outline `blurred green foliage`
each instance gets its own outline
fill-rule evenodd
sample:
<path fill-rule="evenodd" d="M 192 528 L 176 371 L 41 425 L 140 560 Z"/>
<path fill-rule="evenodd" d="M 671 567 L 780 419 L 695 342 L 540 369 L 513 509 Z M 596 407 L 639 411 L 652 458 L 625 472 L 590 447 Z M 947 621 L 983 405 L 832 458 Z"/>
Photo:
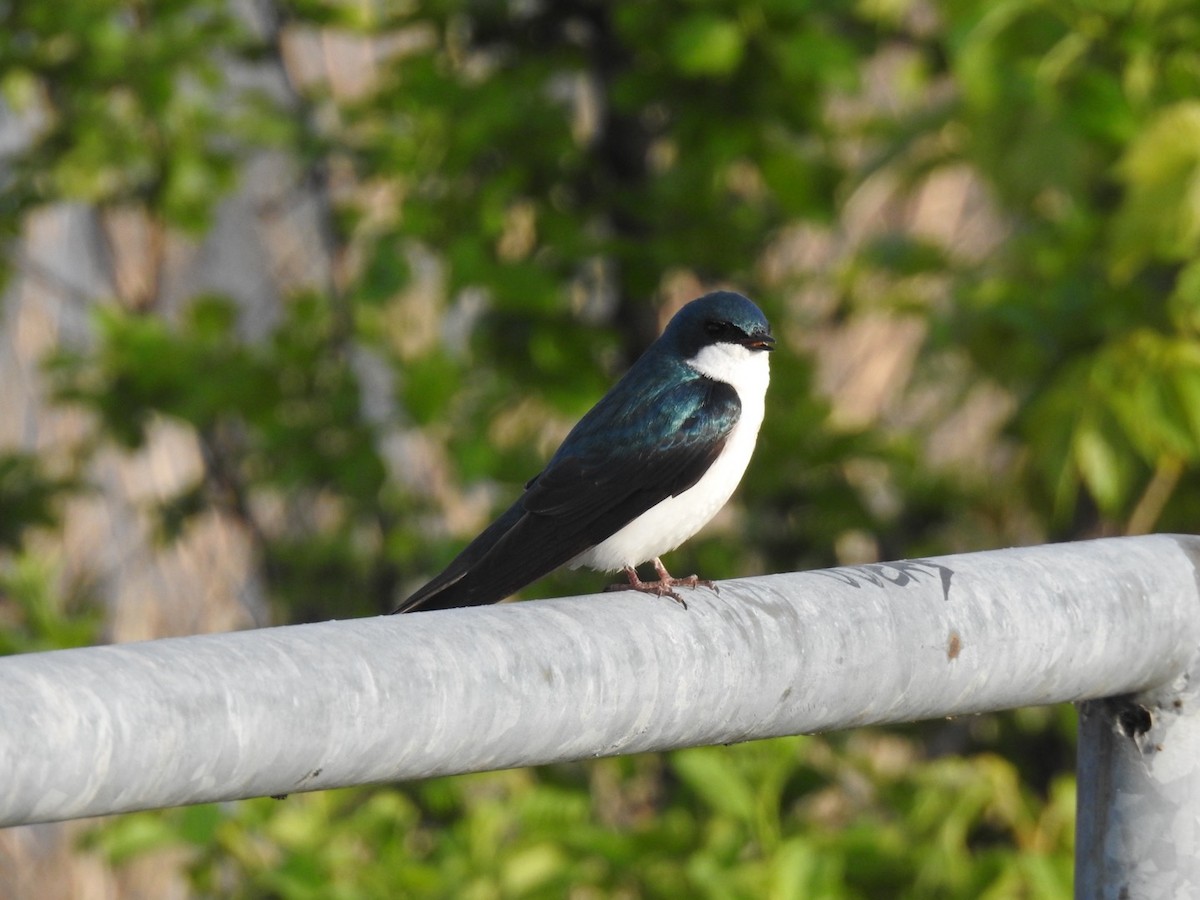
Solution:
<path fill-rule="evenodd" d="M 20 452 L 0 452 L 0 508 L 5 514 L 0 519 L 0 552 L 20 552 L 27 529 L 35 527 L 54 527 L 59 521 L 59 500 L 82 487 L 76 478 L 68 476 L 57 476 L 49 474 L 34 455 Z"/>
<path fill-rule="evenodd" d="M 915 767 L 918 746 L 909 740 L 865 730 L 851 739 L 789 738 L 738 746 L 681 751 L 666 757 L 647 756 L 431 781 L 406 790 L 343 791 L 125 816 L 90 834 L 87 847 L 119 862 L 158 850 L 184 850 L 196 890 L 204 896 L 317 898 L 418 897 L 494 898 L 617 897 L 796 898 L 925 897 L 1056 898 L 1070 896 L 1074 790 L 1070 777 L 1058 777 L 1044 799 L 1032 795 L 1012 763 L 990 753 L 967 760 L 947 756 Z"/>
<path fill-rule="evenodd" d="M 56 568 L 30 551 L 17 554 L 5 554 L 0 564 L 0 655 L 34 652 L 93 645 L 100 639 L 103 619 L 100 609 L 82 592 L 65 597 L 59 587 Z"/>
<path fill-rule="evenodd" d="M 230 298 L 202 295 L 171 319 L 147 304 L 97 310 L 94 341 L 48 360 L 59 401 L 89 409 L 105 443 L 136 449 L 160 416 L 189 425 L 202 446 L 204 474 L 157 509 L 164 541 L 182 535 L 194 515 L 215 507 L 246 522 L 280 619 L 303 620 L 379 612 L 446 562 L 469 534 L 444 534 L 440 497 L 388 481 L 381 420 L 367 413 L 358 350 L 384 361 L 403 424 L 444 454 L 453 488 L 488 481 L 500 507 L 534 471 L 564 430 L 658 332 L 657 306 L 672 276 L 739 285 L 763 305 L 781 338 L 759 451 L 740 494 L 739 532 L 693 540 L 674 564 L 713 576 L 831 564 L 845 535 L 863 535 L 888 559 L 1040 539 L 1195 527 L 1200 459 L 1200 21 L 1190 0 L 863 2 L 566 2 L 262 3 L 249 23 L 225 0 L 74 0 L 0 5 L 0 95 L 31 123 L 28 143 L 1 151 L 0 232 L 16 235 L 27 212 L 57 200 L 139 210 L 160 226 L 203 235 L 246 160 L 264 149 L 288 153 L 303 184 L 324 188 L 333 169 L 392 198 L 386 213 L 351 190 L 330 201 L 327 251 L 355 259 L 338 287 L 290 296 L 270 336 L 246 342 Z M 182 851 L 197 895 L 238 897 L 541 896 L 879 897 L 1064 897 L 1070 895 L 1072 717 L 1039 710 L 934 726 L 777 741 L 552 768 L 121 817 L 93 831 L 86 845 L 117 865 L 162 850 Z M 800 334 L 867 309 L 919 322 L 929 336 L 914 381 L 960 391 L 997 386 L 1013 398 L 1005 466 L 982 476 L 932 464 L 921 429 L 832 423 Z M 996 215 L 994 247 L 979 261 L 907 232 L 876 235 L 824 274 L 779 277 L 763 261 L 798 223 L 835 230 L 846 200 L 880 171 L 914 196 L 932 175 L 961 168 L 980 180 Z M 20 652 L 93 640 L 99 623 L 58 596 L 27 535 L 56 525 L 56 502 L 80 483 L 12 454 L 0 459 L 0 651 Z M 316 81 L 263 91 L 284 60 L 283 36 L 319 28 L 404 41 L 403 51 L 381 55 L 377 82 L 348 99 Z M 529 597 L 595 589 L 595 575 L 557 574 L 529 590 Z M 833 312 L 815 313 L 792 298 L 814 283 L 834 293 Z M 434 260 L 441 288 L 414 305 L 419 261 Z M 275 498 L 288 512 L 274 530 L 256 519 L 254 499 Z M 883 56 L 893 58 L 887 103 L 869 74 Z M 933 278 L 947 289 L 931 301 L 918 287 Z"/>
<path fill-rule="evenodd" d="M 0 37 L 0 92 L 15 112 L 34 112 L 38 118 L 36 146 L 7 158 L 3 210 L 9 231 L 14 224 L 13 214 L 39 203 L 65 198 L 93 203 L 144 202 L 172 225 L 196 231 L 209 225 L 214 200 L 234 183 L 237 145 L 228 139 L 235 133 L 238 111 L 215 101 L 224 83 L 223 63 L 252 49 L 249 34 L 223 0 L 160 0 L 147 4 L 101 0 L 57 5 L 6 3 Z"/>

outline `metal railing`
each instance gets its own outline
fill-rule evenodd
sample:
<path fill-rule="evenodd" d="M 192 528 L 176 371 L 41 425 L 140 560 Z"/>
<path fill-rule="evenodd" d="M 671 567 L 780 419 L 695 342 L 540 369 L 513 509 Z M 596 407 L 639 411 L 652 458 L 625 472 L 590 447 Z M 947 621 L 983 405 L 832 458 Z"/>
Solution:
<path fill-rule="evenodd" d="M 1079 897 L 1200 896 L 1200 705 L 1194 676 L 1200 640 L 1199 537 L 1158 535 L 1003 550 L 729 581 L 688 595 L 689 607 L 642 595 L 620 594 L 295 626 L 0 658 L 0 826 L 745 740 L 1081 700 L 1077 889 Z"/>

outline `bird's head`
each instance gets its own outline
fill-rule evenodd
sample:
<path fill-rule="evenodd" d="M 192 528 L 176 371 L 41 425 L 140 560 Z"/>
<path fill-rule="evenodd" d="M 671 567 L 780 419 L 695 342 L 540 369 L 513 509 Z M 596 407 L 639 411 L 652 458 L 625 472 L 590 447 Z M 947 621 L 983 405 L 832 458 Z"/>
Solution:
<path fill-rule="evenodd" d="M 735 384 L 740 380 L 737 374 L 740 370 L 766 370 L 766 351 L 772 351 L 774 342 L 767 319 L 759 308 L 747 298 L 735 292 L 717 291 L 689 302 L 676 313 L 664 330 L 662 341 L 680 355 L 694 369 L 722 381 Z"/>
<path fill-rule="evenodd" d="M 716 291 L 688 303 L 677 312 L 666 327 L 663 337 L 688 358 L 694 357 L 700 350 L 711 345 L 724 344 L 740 346 L 753 353 L 772 350 L 774 342 L 769 323 L 760 309 L 745 296 L 731 291 Z"/>

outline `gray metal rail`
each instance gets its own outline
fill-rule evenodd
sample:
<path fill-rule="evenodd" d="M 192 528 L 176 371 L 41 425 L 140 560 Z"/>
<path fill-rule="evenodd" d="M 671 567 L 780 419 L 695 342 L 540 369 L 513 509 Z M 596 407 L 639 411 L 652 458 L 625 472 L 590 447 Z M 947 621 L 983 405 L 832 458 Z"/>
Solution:
<path fill-rule="evenodd" d="M 1200 886 L 1200 826 L 1171 824 L 1168 813 L 1200 821 L 1200 718 L 1189 680 L 1200 646 L 1199 537 L 1151 536 L 1043 546 L 738 580 L 688 594 L 689 609 L 668 601 L 627 593 L 327 623 L 0 658 L 0 826 L 707 744 L 1125 695 L 1126 699 L 1085 705 L 1081 758 L 1080 877 L 1082 896 L 1117 896 L 1123 878 L 1151 878 L 1130 896 L 1175 896 L 1179 885 Z"/>

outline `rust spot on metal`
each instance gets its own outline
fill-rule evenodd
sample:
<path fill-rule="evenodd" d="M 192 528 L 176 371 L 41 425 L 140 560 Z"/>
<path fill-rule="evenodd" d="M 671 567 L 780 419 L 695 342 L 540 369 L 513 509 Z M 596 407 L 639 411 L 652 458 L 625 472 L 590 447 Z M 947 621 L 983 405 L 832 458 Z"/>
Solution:
<path fill-rule="evenodd" d="M 963 645 L 961 637 L 955 629 L 950 632 L 946 651 L 948 660 L 955 660 L 960 654 Z"/>

